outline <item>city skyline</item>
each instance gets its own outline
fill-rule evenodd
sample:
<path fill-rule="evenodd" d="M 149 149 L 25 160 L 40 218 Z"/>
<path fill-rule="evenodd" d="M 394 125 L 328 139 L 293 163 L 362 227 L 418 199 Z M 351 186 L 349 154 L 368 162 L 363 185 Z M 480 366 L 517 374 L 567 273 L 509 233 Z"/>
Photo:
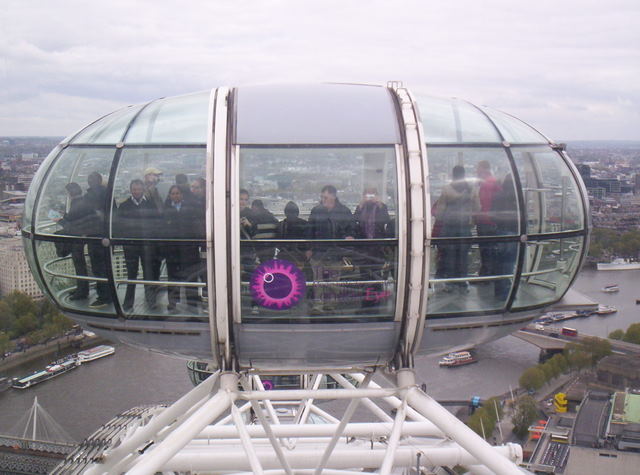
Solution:
<path fill-rule="evenodd" d="M 477 2 L 461 1 L 448 5 L 409 1 L 392 6 L 385 2 L 297 2 L 276 0 L 261 2 L 194 2 L 187 9 L 177 1 L 131 3 L 119 1 L 99 5 L 68 1 L 46 4 L 30 1 L 7 1 L 0 17 L 0 76 L 4 85 L 0 98 L 0 136 L 67 136 L 97 118 L 123 106 L 162 97 L 227 85 L 314 82 L 360 82 L 384 84 L 388 80 L 401 80 L 415 93 L 448 97 L 455 96 L 511 113 L 558 141 L 593 139 L 614 140 L 639 140 L 638 117 L 640 62 L 640 8 L 635 1 L 617 0 L 606 5 L 593 1 L 549 2 L 514 5 L 504 1 Z"/>

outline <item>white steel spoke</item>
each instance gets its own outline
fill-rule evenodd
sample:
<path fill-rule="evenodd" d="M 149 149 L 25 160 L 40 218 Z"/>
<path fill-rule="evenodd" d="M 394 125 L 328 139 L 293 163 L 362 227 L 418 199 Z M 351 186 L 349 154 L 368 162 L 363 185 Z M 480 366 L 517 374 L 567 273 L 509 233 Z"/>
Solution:
<path fill-rule="evenodd" d="M 262 467 L 257 457 L 249 435 L 246 429 L 244 421 L 237 407 L 233 404 L 231 404 L 231 414 L 238 431 L 242 445 L 245 451 L 251 466 L 253 472 L 259 475 L 263 473 Z"/>

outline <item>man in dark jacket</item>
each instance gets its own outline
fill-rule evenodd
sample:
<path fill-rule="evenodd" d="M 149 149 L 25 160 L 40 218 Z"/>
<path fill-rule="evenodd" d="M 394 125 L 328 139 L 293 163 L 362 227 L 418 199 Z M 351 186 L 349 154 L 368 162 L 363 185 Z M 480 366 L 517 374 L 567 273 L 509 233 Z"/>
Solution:
<path fill-rule="evenodd" d="M 88 177 L 88 187 L 84 199 L 88 207 L 91 209 L 93 217 L 88 234 L 89 236 L 96 237 L 104 236 L 104 230 L 105 214 L 107 207 L 107 194 L 105 186 L 102 183 L 102 176 L 97 172 L 92 172 Z M 88 243 L 88 250 L 92 271 L 95 276 L 101 278 L 107 278 L 107 267 L 105 249 L 100 242 L 92 241 Z M 104 308 L 111 303 L 111 296 L 108 283 L 103 281 L 96 281 L 97 299 L 88 306 L 94 309 Z"/>
<path fill-rule="evenodd" d="M 198 229 L 194 224 L 198 217 L 198 212 L 193 203 L 184 200 L 181 189 L 177 185 L 173 185 L 169 191 L 170 205 L 165 207 L 164 214 L 165 237 L 175 239 L 198 239 Z M 198 243 L 177 243 L 173 245 L 166 245 L 164 251 L 167 267 L 169 281 L 186 282 L 197 282 L 200 260 Z M 180 300 L 180 287 L 168 286 L 168 310 L 172 311 L 176 310 L 176 305 Z M 193 287 L 186 287 L 185 292 L 187 304 L 192 307 L 191 311 L 194 312 L 198 301 L 197 288 Z"/>
<path fill-rule="evenodd" d="M 130 184 L 130 190 L 131 196 L 118 207 L 114 222 L 114 232 L 119 236 L 134 239 L 148 239 L 148 230 L 154 226 L 149 226 L 150 221 L 158 219 L 156 207 L 144 197 L 144 183 L 138 179 L 133 179 Z M 138 278 L 139 265 L 142 264 L 143 276 L 144 280 L 154 280 L 152 269 L 152 262 L 154 247 L 145 242 L 141 242 L 123 246 L 127 275 L 127 279 L 131 281 Z M 132 310 L 135 298 L 135 290 L 136 284 L 128 283 L 122 309 L 126 311 Z M 153 286 L 145 285 L 145 299 L 148 307 L 153 310 L 156 306 L 156 290 Z"/>
<path fill-rule="evenodd" d="M 325 185 L 321 191 L 321 202 L 311 210 L 307 228 L 308 238 L 312 240 L 337 239 L 353 240 L 354 236 L 354 219 L 350 210 L 339 201 L 336 188 L 331 185 Z M 344 248 L 336 243 L 322 242 L 316 244 L 312 243 L 312 249 L 305 252 L 307 256 L 311 261 L 315 282 L 320 284 L 315 287 L 312 313 L 323 313 L 323 305 L 325 311 L 333 311 L 337 306 L 338 292 L 323 284 L 324 281 L 339 281 L 345 255 Z"/>
<path fill-rule="evenodd" d="M 58 223 L 62 228 L 62 234 L 66 235 L 79 236 L 86 235 L 87 224 L 90 219 L 92 211 L 87 205 L 82 195 L 82 189 L 78 183 L 72 182 L 65 186 L 70 202 L 69 209 Z M 72 260 L 76 275 L 81 276 L 87 276 L 87 267 L 84 252 L 85 243 L 80 241 L 74 241 L 70 247 Z M 86 280 L 76 280 L 76 288 L 69 296 L 69 300 L 80 300 L 87 299 L 89 294 L 89 282 Z"/>

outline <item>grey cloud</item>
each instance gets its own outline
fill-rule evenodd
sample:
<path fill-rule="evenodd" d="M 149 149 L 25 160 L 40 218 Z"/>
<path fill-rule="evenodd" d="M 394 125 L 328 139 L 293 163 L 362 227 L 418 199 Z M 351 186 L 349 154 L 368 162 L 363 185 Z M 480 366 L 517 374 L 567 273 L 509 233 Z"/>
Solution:
<path fill-rule="evenodd" d="M 496 0 L 481 2 L 468 0 L 445 3 L 330 0 L 319 2 L 278 1 L 190 2 L 187 8 L 179 1 L 90 3 L 78 1 L 41 2 L 5 1 L 4 19 L 0 18 L 0 109 L 9 107 L 24 134 L 47 129 L 47 119 L 53 135 L 76 120 L 87 122 L 96 118 L 89 115 L 110 104 L 115 106 L 217 86 L 277 82 L 326 81 L 383 82 L 399 78 L 416 91 L 438 95 L 457 96 L 532 118 L 540 129 L 554 137 L 607 134 L 601 138 L 640 138 L 629 126 L 640 99 L 639 8 L 636 1 L 595 2 L 591 1 L 554 2 L 543 0 L 530 5 Z M 64 96 L 78 111 L 77 115 L 38 114 L 38 108 L 64 107 Z M 599 128 L 603 114 L 607 116 L 606 127 Z"/>

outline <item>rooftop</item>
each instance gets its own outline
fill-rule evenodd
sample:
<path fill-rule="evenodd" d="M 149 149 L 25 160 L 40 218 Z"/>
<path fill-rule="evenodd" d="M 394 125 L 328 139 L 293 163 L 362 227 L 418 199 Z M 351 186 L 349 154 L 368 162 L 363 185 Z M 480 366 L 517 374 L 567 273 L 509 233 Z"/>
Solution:
<path fill-rule="evenodd" d="M 626 393 L 620 392 L 615 394 L 614 412 L 612 418 L 612 422 L 617 423 L 640 423 L 640 394 Z"/>

